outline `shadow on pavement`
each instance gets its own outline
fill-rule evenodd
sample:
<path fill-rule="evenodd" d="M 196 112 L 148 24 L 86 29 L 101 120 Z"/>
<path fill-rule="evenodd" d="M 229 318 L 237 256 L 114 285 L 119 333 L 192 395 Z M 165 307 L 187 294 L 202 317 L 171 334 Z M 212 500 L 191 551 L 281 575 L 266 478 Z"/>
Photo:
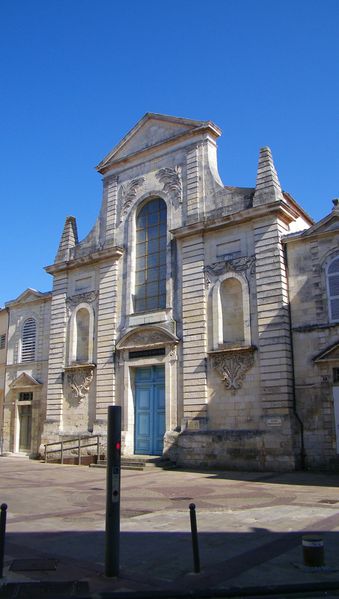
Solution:
<path fill-rule="evenodd" d="M 101 531 L 93 532 L 68 532 L 8 533 L 6 540 L 5 561 L 5 582 L 47 582 L 87 581 L 90 592 L 121 591 L 167 591 L 171 589 L 180 592 L 228 588 L 235 585 L 239 587 L 264 587 L 276 585 L 324 584 L 330 584 L 339 590 L 339 562 L 337 555 L 339 532 L 322 532 L 325 539 L 325 560 L 327 569 L 304 569 L 300 539 L 306 531 L 290 533 L 274 533 L 264 528 L 254 528 L 251 533 L 200 532 L 199 539 L 201 570 L 200 574 L 193 574 L 193 560 L 190 534 L 179 532 L 122 532 L 120 542 L 120 576 L 111 580 L 104 576 L 105 533 Z M 14 572 L 8 570 L 15 560 L 28 559 L 32 560 L 56 560 L 56 568 L 48 570 L 26 570 Z"/>

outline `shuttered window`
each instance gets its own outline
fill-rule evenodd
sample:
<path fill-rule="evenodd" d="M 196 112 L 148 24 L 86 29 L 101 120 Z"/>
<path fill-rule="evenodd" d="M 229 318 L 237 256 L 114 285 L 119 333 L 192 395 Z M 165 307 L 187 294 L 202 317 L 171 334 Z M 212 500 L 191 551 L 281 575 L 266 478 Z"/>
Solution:
<path fill-rule="evenodd" d="M 328 294 L 330 317 L 330 321 L 339 321 L 339 257 L 336 257 L 329 265 L 327 270 L 328 288 Z"/>
<path fill-rule="evenodd" d="M 36 321 L 32 318 L 28 318 L 24 323 L 22 333 L 22 343 L 21 362 L 33 361 L 35 359 L 36 337 Z"/>
<path fill-rule="evenodd" d="M 0 337 L 0 349 L 5 349 L 6 343 L 6 334 L 1 334 Z"/>

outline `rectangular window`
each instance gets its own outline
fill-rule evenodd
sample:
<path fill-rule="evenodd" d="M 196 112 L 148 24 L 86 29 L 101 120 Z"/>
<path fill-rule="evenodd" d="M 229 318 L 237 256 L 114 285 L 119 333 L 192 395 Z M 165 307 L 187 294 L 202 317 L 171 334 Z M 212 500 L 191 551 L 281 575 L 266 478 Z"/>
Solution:
<path fill-rule="evenodd" d="M 5 349 L 6 341 L 6 334 L 1 334 L 0 337 L 0 350 L 3 349 Z"/>
<path fill-rule="evenodd" d="M 164 356 L 165 354 L 165 348 L 156 348 L 148 350 L 130 351 L 129 354 L 129 359 L 146 357 L 160 356 Z"/>
<path fill-rule="evenodd" d="M 32 401 L 33 399 L 33 392 L 23 392 L 19 393 L 19 401 Z"/>

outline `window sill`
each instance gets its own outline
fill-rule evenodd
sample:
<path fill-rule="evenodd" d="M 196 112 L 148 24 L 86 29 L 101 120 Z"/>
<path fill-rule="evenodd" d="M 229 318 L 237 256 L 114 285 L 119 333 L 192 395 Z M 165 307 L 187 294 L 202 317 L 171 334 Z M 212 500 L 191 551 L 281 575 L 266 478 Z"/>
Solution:
<path fill-rule="evenodd" d="M 144 324 L 152 324 L 156 323 L 165 322 L 168 320 L 167 312 L 164 310 L 160 310 L 162 311 L 157 311 L 141 313 L 130 315 L 128 318 L 128 322 L 129 326 L 136 326 Z"/>

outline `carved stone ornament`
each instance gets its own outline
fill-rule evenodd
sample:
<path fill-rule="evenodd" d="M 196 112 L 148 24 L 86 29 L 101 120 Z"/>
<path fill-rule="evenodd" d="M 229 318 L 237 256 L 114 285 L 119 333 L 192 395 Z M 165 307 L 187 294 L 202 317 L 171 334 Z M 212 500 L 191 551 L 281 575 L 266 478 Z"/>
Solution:
<path fill-rule="evenodd" d="M 234 393 L 242 387 L 243 381 L 247 372 L 254 364 L 254 347 L 247 348 L 221 351 L 219 352 L 211 352 L 212 365 L 217 371 L 225 383 L 225 387 Z"/>
<path fill-rule="evenodd" d="M 98 293 L 95 291 L 89 291 L 91 292 L 86 292 L 74 295 L 73 296 L 66 299 L 66 302 L 67 308 L 71 310 L 81 303 L 85 303 L 90 304 L 94 302 L 97 297 Z"/>
<path fill-rule="evenodd" d="M 65 368 L 67 386 L 71 389 L 73 397 L 77 399 L 79 404 L 84 397 L 88 394 L 92 381 L 93 381 L 95 365 L 93 364 L 85 364 L 83 365 L 76 365 Z"/>
<path fill-rule="evenodd" d="M 181 166 L 176 166 L 173 168 L 168 168 L 170 167 L 160 169 L 157 173 L 156 176 L 163 185 L 163 191 L 166 193 L 171 194 L 177 203 L 182 203 L 182 187 Z"/>
<path fill-rule="evenodd" d="M 171 344 L 171 346 L 177 344 L 178 340 L 174 334 L 167 331 L 155 330 L 151 328 L 147 328 L 146 330 L 137 330 L 124 337 L 118 342 L 117 347 L 118 350 L 146 348 L 156 348 Z"/>
<path fill-rule="evenodd" d="M 176 344 L 172 344 L 170 348 L 170 350 L 169 354 L 172 359 L 176 360 L 178 356 L 177 355 L 177 346 Z"/>
<path fill-rule="evenodd" d="M 228 260 L 224 260 L 216 262 L 209 266 L 205 267 L 205 276 L 206 286 L 209 287 L 213 280 L 226 273 L 231 272 L 236 272 L 245 274 L 246 277 L 248 274 L 253 275 L 255 271 L 255 256 L 248 257 L 241 257 Z"/>
<path fill-rule="evenodd" d="M 138 188 L 141 187 L 145 180 L 142 176 L 138 178 L 134 179 L 125 185 L 121 184 L 120 188 L 121 200 L 121 214 L 120 223 L 123 218 L 127 213 L 135 199 L 137 194 Z"/>

